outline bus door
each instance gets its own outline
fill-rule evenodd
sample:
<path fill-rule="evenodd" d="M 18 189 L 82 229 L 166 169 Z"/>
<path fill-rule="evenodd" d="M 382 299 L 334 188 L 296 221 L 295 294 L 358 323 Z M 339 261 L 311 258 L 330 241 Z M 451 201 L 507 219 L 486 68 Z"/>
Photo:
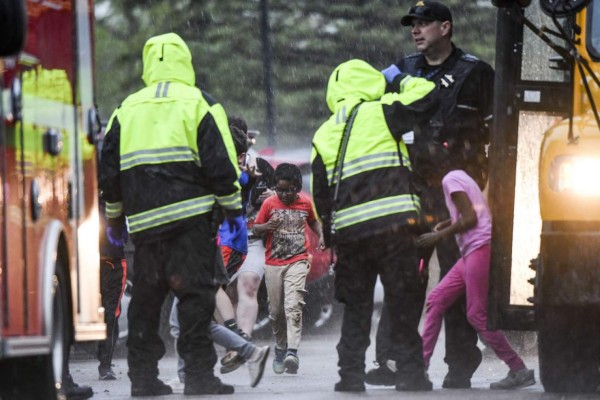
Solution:
<path fill-rule="evenodd" d="M 559 60 L 558 54 L 522 23 L 519 16 L 522 15 L 537 25 L 553 26 L 551 19 L 544 14 L 537 2 L 522 10 L 514 1 L 513 7 L 498 8 L 495 72 L 496 71 L 493 133 L 490 151 L 489 200 L 494 223 L 493 229 L 488 326 L 493 329 L 518 330 L 535 330 L 532 302 L 535 272 L 529 268 L 531 260 L 538 256 L 540 243 L 541 222 L 538 195 L 538 166 L 541 143 L 545 130 L 572 113 L 572 68 Z"/>

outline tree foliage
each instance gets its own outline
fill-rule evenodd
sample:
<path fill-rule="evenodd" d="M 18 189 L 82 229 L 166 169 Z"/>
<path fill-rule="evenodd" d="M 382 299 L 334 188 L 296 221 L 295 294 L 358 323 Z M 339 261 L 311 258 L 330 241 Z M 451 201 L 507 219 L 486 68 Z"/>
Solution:
<path fill-rule="evenodd" d="M 98 0 L 96 18 L 96 71 L 97 101 L 105 118 L 130 93 L 143 87 L 141 54 L 144 43 L 150 36 L 175 31 L 186 41 L 192 53 L 198 85 L 222 103 L 229 114 L 245 117 L 251 127 L 266 133 L 265 110 L 266 98 L 263 85 L 263 57 L 260 26 L 260 0 Z M 269 0 L 269 18 L 272 46 L 273 84 L 278 144 L 284 147 L 307 146 L 314 132 L 329 114 L 324 100 L 328 76 L 337 64 L 352 58 L 362 58 L 377 68 L 383 68 L 406 54 L 414 52 L 409 28 L 402 27 L 399 22 L 413 2 L 396 0 L 297 0 L 292 2 L 284 0 Z M 447 0 L 446 4 L 452 8 L 455 27 L 453 39 L 458 46 L 491 63 L 493 56 L 496 10 L 476 1 Z"/>

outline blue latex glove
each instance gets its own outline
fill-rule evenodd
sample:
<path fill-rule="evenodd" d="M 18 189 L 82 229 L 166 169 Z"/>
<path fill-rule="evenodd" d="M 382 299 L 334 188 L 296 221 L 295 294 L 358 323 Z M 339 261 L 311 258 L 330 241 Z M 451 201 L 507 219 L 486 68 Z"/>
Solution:
<path fill-rule="evenodd" d="M 112 226 L 107 227 L 106 231 L 108 242 L 114 246 L 120 247 L 124 247 L 124 246 L 128 239 L 128 233 L 125 225 L 118 225 Z"/>
<path fill-rule="evenodd" d="M 245 218 L 242 214 L 234 217 L 227 217 L 228 224 L 230 233 L 239 232 L 240 232 L 245 224 L 246 223 Z"/>
<path fill-rule="evenodd" d="M 242 187 L 246 186 L 248 184 L 250 176 L 249 175 L 246 171 L 242 171 L 240 177 L 238 181 Z"/>
<path fill-rule="evenodd" d="M 388 83 L 392 83 L 397 76 L 401 74 L 401 72 L 399 68 L 394 64 L 393 64 L 381 71 L 385 77 L 387 82 Z"/>

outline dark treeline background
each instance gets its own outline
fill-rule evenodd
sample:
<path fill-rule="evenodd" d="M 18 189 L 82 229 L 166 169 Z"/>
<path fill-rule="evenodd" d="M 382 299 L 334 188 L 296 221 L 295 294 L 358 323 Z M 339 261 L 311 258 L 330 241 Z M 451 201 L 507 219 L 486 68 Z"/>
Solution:
<path fill-rule="evenodd" d="M 260 147 L 267 145 L 266 98 L 263 83 L 263 58 L 260 27 L 261 21 L 260 0 L 96 0 L 96 101 L 105 120 L 126 96 L 142 87 L 142 48 L 148 37 L 168 32 L 178 33 L 187 43 L 192 53 L 198 86 L 207 91 L 224 106 L 228 114 L 245 117 L 251 128 L 261 130 Z M 415 52 L 408 28 L 400 25 L 400 19 L 416 1 L 396 0 L 268 0 L 271 33 L 276 137 L 279 147 L 308 147 L 314 132 L 329 114 L 325 101 L 326 86 L 330 73 L 337 64 L 352 58 L 362 58 L 380 70 L 403 56 Z M 453 40 L 458 46 L 493 65 L 496 10 L 486 0 L 445 0 L 453 11 L 455 26 Z"/>

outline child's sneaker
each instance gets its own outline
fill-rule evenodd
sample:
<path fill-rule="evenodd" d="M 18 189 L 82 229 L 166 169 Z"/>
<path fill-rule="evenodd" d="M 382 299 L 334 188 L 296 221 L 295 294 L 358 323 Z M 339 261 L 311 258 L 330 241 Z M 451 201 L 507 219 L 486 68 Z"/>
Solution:
<path fill-rule="evenodd" d="M 513 389 L 525 387 L 530 386 L 535 384 L 534 371 L 526 368 L 522 368 L 521 370 L 515 372 L 509 371 L 508 375 L 503 379 L 499 381 L 490 384 L 490 389 Z"/>
<path fill-rule="evenodd" d="M 275 349 L 275 357 L 273 361 L 273 369 L 276 374 L 282 374 L 285 370 L 284 361 L 286 353 L 286 349 L 280 349 L 280 348 L 276 346 Z"/>
<path fill-rule="evenodd" d="M 299 361 L 298 357 L 296 353 L 291 351 L 288 351 L 284 360 L 284 362 L 285 372 L 291 374 L 296 374 L 299 367 Z"/>
<path fill-rule="evenodd" d="M 250 387 L 256 387 L 262 378 L 264 371 L 265 366 L 270 350 L 269 346 L 264 346 L 262 347 L 257 347 L 248 361 L 248 367 L 250 375 Z"/>

